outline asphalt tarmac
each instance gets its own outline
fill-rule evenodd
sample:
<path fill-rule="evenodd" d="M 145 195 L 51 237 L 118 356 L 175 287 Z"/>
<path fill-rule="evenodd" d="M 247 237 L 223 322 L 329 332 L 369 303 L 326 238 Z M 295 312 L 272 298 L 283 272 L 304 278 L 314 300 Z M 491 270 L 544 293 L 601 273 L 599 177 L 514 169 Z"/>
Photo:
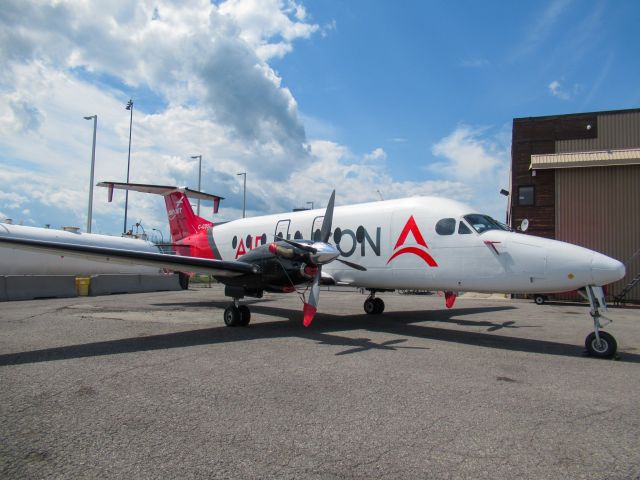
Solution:
<path fill-rule="evenodd" d="M 251 305 L 253 319 L 249 328 L 225 328 L 221 317 L 227 302 L 220 287 L 176 292 L 0 303 L 0 478 L 134 478 L 349 479 L 353 478 L 498 479 L 638 479 L 640 471 L 640 309 L 610 309 L 614 323 L 606 329 L 619 340 L 619 360 L 599 360 L 584 356 L 584 338 L 592 329 L 587 306 L 574 304 L 536 304 L 526 300 L 461 298 L 452 310 L 445 309 L 443 297 L 383 294 L 387 309 L 382 316 L 366 316 L 361 305 L 366 297 L 356 292 L 322 291 L 319 313 L 310 329 L 301 326 L 301 303 L 297 295 L 271 295 Z"/>

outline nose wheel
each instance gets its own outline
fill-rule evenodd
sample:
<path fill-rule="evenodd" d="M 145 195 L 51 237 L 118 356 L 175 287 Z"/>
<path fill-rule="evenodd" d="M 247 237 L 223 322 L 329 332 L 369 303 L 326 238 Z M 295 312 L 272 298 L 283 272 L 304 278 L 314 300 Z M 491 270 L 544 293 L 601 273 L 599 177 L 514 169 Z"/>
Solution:
<path fill-rule="evenodd" d="M 586 337 L 585 346 L 590 356 L 602 358 L 612 358 L 615 354 L 617 350 L 617 343 L 614 337 L 605 331 L 599 331 L 597 338 L 596 332 L 592 332 Z"/>

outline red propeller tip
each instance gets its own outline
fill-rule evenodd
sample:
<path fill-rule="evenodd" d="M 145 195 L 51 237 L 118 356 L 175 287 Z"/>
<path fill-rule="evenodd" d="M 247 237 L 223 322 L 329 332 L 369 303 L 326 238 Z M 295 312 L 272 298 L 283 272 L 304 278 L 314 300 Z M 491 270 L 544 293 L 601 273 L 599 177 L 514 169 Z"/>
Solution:
<path fill-rule="evenodd" d="M 318 309 L 310 304 L 306 303 L 304 304 L 303 313 L 304 317 L 303 321 L 303 325 L 308 328 L 311 324 L 315 315 L 315 314 L 317 310 Z"/>

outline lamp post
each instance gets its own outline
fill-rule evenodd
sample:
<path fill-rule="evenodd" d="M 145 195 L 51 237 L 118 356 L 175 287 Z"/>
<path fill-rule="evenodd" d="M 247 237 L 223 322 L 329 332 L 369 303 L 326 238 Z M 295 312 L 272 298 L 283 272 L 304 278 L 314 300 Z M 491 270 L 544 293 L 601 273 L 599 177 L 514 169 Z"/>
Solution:
<path fill-rule="evenodd" d="M 96 145 L 97 116 L 97 115 L 82 117 L 86 120 L 94 120 L 93 136 L 92 155 L 90 172 L 89 193 L 88 208 L 87 229 L 87 233 L 91 233 L 92 215 L 93 186 L 94 180 L 95 153 Z"/>
<path fill-rule="evenodd" d="M 246 210 L 246 172 L 236 174 L 239 176 L 244 176 L 243 199 L 243 218 L 245 218 Z"/>
<path fill-rule="evenodd" d="M 194 155 L 196 156 L 191 156 L 192 159 L 199 159 L 199 166 L 198 185 L 198 190 L 200 193 L 201 189 L 201 182 L 202 162 L 202 155 Z M 197 215 L 200 216 L 200 200 L 198 197 L 197 204 Z"/>
<path fill-rule="evenodd" d="M 126 105 L 126 110 L 130 110 L 130 122 L 129 143 L 128 154 L 127 171 L 126 182 L 129 183 L 130 169 L 130 158 L 131 148 L 132 126 L 132 122 L 133 108 L 134 104 L 131 98 Z M 123 233 L 127 233 L 127 222 L 128 200 L 128 195 L 129 191 L 126 189 L 125 200 L 125 209 L 124 222 Z"/>

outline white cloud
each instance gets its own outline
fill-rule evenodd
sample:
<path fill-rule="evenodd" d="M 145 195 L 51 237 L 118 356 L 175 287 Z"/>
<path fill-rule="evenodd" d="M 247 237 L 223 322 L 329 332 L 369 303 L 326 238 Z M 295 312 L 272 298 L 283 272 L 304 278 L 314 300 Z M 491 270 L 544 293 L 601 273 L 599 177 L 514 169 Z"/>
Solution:
<path fill-rule="evenodd" d="M 581 93 L 582 89 L 581 85 L 577 84 L 573 84 L 572 86 L 567 88 L 563 86 L 559 80 L 554 80 L 548 85 L 548 89 L 551 95 L 563 100 L 569 100 Z"/>
<path fill-rule="evenodd" d="M 511 58 L 516 59 L 527 55 L 534 51 L 542 45 L 552 33 L 553 27 L 557 24 L 561 17 L 569 8 L 574 0 L 552 0 L 541 13 L 535 17 L 535 20 L 527 31 L 524 38 L 517 46 Z"/>
<path fill-rule="evenodd" d="M 444 161 L 436 162 L 426 167 L 429 171 L 436 172 L 442 176 L 467 186 L 469 193 L 477 204 L 482 206 L 484 211 L 502 218 L 502 213 L 505 209 L 504 200 L 498 193 L 501 188 L 508 188 L 509 182 L 508 176 L 510 156 L 510 136 L 503 131 L 494 134 L 487 128 L 475 128 L 461 123 L 451 134 L 443 138 L 432 147 L 432 152 L 435 156 L 444 158 Z"/>
<path fill-rule="evenodd" d="M 364 160 L 371 161 L 383 161 L 387 159 L 387 155 L 386 153 L 382 148 L 378 147 L 371 152 L 367 154 L 364 155 Z"/>
<path fill-rule="evenodd" d="M 446 176 L 467 180 L 475 179 L 495 170 L 503 161 L 504 151 L 499 151 L 497 145 L 482 138 L 483 129 L 473 129 L 466 125 L 460 125 L 449 135 L 438 142 L 432 149 L 432 153 L 437 156 L 443 157 L 448 161 L 444 163 L 438 163 L 436 168 L 443 169 Z"/>
<path fill-rule="evenodd" d="M 26 208 L 16 212 L 15 198 L 11 206 L 0 198 L 0 207 L 9 214 L 30 216 L 34 224 L 54 223 L 42 212 L 67 218 L 61 222 L 81 224 L 85 214 L 92 129 L 82 117 L 98 113 L 96 180 L 124 180 L 129 128 L 128 114 L 123 107 L 132 90 L 142 87 L 166 102 L 158 109 L 134 98 L 131 181 L 186 184 L 194 186 L 198 168 L 189 156 L 203 154 L 203 188 L 223 194 L 237 188 L 235 172 L 246 170 L 265 180 L 282 181 L 282 166 L 291 163 L 303 168 L 311 162 L 304 128 L 293 96 L 265 60 L 289 52 L 295 40 L 310 37 L 319 27 L 308 22 L 305 7 L 295 2 L 232 0 L 215 5 L 205 0 L 192 0 L 178 4 L 166 1 L 87 3 L 80 0 L 54 3 L 7 1 L 0 11 L 0 58 L 4 63 L 0 78 L 0 178 L 6 191 L 18 197 Z M 150 197 L 132 195 L 130 217 L 144 216 L 147 222 L 165 223 L 162 202 Z M 122 201 L 117 197 L 112 206 L 96 200 L 93 207 L 97 223 L 121 216 Z"/>

